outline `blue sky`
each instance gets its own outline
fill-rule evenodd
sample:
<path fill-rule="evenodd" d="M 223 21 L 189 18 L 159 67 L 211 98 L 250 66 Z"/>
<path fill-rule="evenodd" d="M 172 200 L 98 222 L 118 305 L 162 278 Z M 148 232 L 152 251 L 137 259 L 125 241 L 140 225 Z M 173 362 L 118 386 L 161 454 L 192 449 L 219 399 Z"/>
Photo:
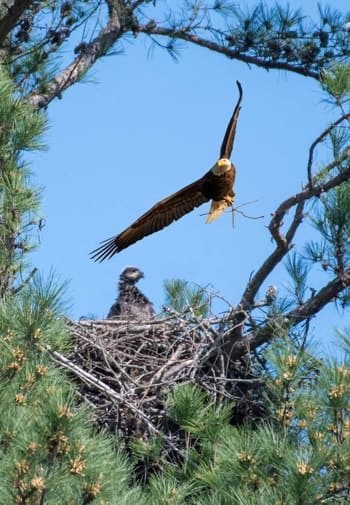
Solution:
<path fill-rule="evenodd" d="M 136 265 L 146 273 L 140 287 L 159 310 L 164 299 L 163 280 L 169 278 L 182 278 L 206 286 L 233 304 L 237 303 L 252 271 L 257 269 L 273 247 L 267 227 L 271 213 L 283 199 L 299 190 L 306 177 L 306 165 L 309 145 L 334 117 L 334 112 L 322 100 L 324 96 L 317 82 L 290 73 L 257 69 L 196 47 L 184 46 L 178 65 L 161 49 L 148 58 L 146 38 L 140 37 L 124 44 L 125 54 L 106 58 L 98 63 L 88 75 L 88 82 L 76 85 L 51 104 L 48 113 L 50 129 L 45 137 L 49 150 L 34 156 L 32 165 L 36 182 L 44 188 L 42 211 L 47 223 L 40 236 L 41 246 L 32 256 L 32 262 L 46 273 L 52 267 L 61 278 L 70 280 L 69 293 L 72 300 L 71 316 L 75 318 L 91 314 L 103 318 L 116 295 L 116 285 L 120 271 L 127 265 Z M 206 204 L 158 233 L 150 236 L 101 264 L 92 262 L 87 255 L 100 241 L 120 232 L 156 202 L 204 174 L 216 160 L 227 123 L 237 99 L 236 79 L 241 81 L 245 92 L 232 159 L 237 168 L 236 205 L 257 200 L 242 210 L 252 215 L 264 215 L 264 219 L 252 220 L 236 215 L 234 228 L 230 213 L 210 225 L 205 224 Z M 322 324 L 318 326 L 318 336 L 325 341 L 333 335 L 332 327 L 348 325 L 348 318 L 327 309 L 321 317 Z M 302 244 L 312 231 L 304 224 L 295 243 Z M 279 272 L 267 282 L 279 286 L 286 277 Z M 344 11 L 349 7 L 346 1 L 338 0 L 331 3 Z M 317 2 L 304 2 L 303 7 L 313 9 Z M 316 279 L 325 280 L 324 272 L 316 272 Z"/>

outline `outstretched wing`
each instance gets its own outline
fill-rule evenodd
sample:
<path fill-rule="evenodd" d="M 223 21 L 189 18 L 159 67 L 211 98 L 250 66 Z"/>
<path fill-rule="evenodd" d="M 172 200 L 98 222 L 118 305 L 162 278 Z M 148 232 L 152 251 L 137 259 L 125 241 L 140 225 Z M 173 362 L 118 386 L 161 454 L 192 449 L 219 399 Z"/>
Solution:
<path fill-rule="evenodd" d="M 202 204 L 209 201 L 210 197 L 203 193 L 206 175 L 202 178 L 187 186 L 165 199 L 157 203 L 130 226 L 120 234 L 104 241 L 100 247 L 91 252 L 91 257 L 96 261 L 102 261 L 112 256 L 148 235 L 158 231 L 172 223 Z"/>
<path fill-rule="evenodd" d="M 233 145 L 235 137 L 237 123 L 241 107 L 240 105 L 242 100 L 243 93 L 242 87 L 239 81 L 236 81 L 239 92 L 239 97 L 236 105 L 228 125 L 225 134 L 221 147 L 220 154 L 220 158 L 225 158 L 230 159 L 232 153 Z"/>

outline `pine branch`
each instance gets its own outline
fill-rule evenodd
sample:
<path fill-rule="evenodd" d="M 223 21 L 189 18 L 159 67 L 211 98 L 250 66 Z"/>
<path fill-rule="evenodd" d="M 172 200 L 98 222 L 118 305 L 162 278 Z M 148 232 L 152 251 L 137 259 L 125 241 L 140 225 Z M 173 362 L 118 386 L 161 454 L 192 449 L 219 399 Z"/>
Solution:
<path fill-rule="evenodd" d="M 333 300 L 345 289 L 350 286 L 350 269 L 346 269 L 342 274 L 336 277 L 301 305 L 291 311 L 283 316 L 283 325 L 289 329 L 313 317 L 324 307 Z M 280 331 L 279 322 L 271 321 L 255 332 L 250 333 L 239 338 L 235 341 L 225 345 L 232 360 L 238 359 L 248 352 L 251 352 L 272 339 Z"/>
<path fill-rule="evenodd" d="M 344 121 L 350 119 L 350 113 L 345 113 L 340 117 L 321 133 L 314 141 L 311 145 L 309 151 L 309 156 L 307 165 L 307 169 L 308 181 L 311 188 L 313 184 L 312 175 L 312 168 L 314 153 L 315 150 L 318 145 L 323 142 L 326 137 L 340 124 Z"/>
<path fill-rule="evenodd" d="M 33 93 L 28 96 L 28 102 L 35 107 L 40 108 L 46 107 L 53 99 L 60 96 L 64 91 L 77 82 L 81 80 L 82 76 L 95 64 L 98 59 L 106 55 L 108 51 L 123 34 L 118 14 L 115 8 L 109 7 L 110 17 L 108 23 L 90 43 L 84 44 L 76 58 L 63 70 L 50 81 L 47 85 L 47 91 L 44 93 Z"/>
<path fill-rule="evenodd" d="M 15 0 L 12 6 L 8 8 L 7 13 L 0 21 L 0 46 L 2 46 L 11 30 L 15 25 L 18 21 L 27 8 L 29 8 L 31 4 L 31 0 Z"/>
<path fill-rule="evenodd" d="M 292 64 L 284 61 L 272 60 L 267 57 L 260 57 L 247 54 L 246 52 L 237 50 L 196 35 L 185 30 L 179 30 L 171 28 L 157 26 L 155 23 L 148 23 L 147 25 L 138 25 L 138 31 L 150 35 L 166 36 L 172 39 L 179 39 L 224 55 L 229 58 L 262 68 L 267 70 L 276 69 L 289 71 L 318 80 L 320 79 L 320 72 L 314 71 L 308 66 L 301 63 Z"/>
<path fill-rule="evenodd" d="M 189 5 L 185 1 L 183 6 L 173 7 L 161 13 L 164 25 L 147 16 L 147 7 L 150 2 L 146 0 L 136 0 L 129 2 L 110 0 L 99 0 L 106 3 L 109 17 L 108 23 L 90 43 L 83 42 L 76 47 L 76 58 L 48 82 L 44 80 L 44 86 L 38 87 L 28 95 L 28 100 L 37 108 L 46 107 L 50 101 L 74 84 L 94 65 L 99 58 L 104 56 L 113 45 L 127 33 L 135 37 L 142 33 L 149 36 L 152 41 L 167 50 L 176 57 L 176 41 L 184 41 L 214 51 L 229 58 L 262 68 L 285 70 L 321 81 L 322 72 L 334 63 L 348 58 L 350 50 L 347 38 L 342 35 L 342 15 L 338 12 L 323 22 L 328 26 L 318 31 L 319 22 L 310 20 L 309 25 L 297 10 L 294 15 L 286 13 L 284 21 L 281 17 L 281 10 L 278 5 L 266 11 L 264 4 L 258 2 L 256 8 L 249 14 L 239 15 L 230 7 L 227 14 L 222 6 L 213 7 L 207 2 Z M 57 31 L 60 42 L 52 44 L 45 33 L 43 40 L 49 43 L 41 55 L 43 62 L 49 61 L 48 55 L 57 51 L 63 41 L 67 41 L 76 27 Z M 216 25 L 216 14 L 221 11 L 225 24 Z M 30 77 L 24 64 L 24 82 L 28 82 Z M 168 41 L 164 45 L 159 42 L 163 37 Z M 43 80 L 38 72 L 41 85 Z M 309 27 L 314 25 L 315 31 Z M 85 19 L 82 24 L 87 24 Z"/>
<path fill-rule="evenodd" d="M 18 294 L 20 290 L 22 290 L 25 286 L 29 284 L 29 283 L 32 279 L 38 270 L 35 266 L 27 276 L 20 284 L 20 285 L 16 287 L 13 291 L 13 294 Z"/>
<path fill-rule="evenodd" d="M 285 316 L 295 324 L 299 324 L 302 321 L 308 319 L 316 314 L 326 305 L 333 300 L 346 288 L 350 285 L 350 268 L 345 270 L 331 281 L 314 295 L 301 305 L 294 309 Z"/>

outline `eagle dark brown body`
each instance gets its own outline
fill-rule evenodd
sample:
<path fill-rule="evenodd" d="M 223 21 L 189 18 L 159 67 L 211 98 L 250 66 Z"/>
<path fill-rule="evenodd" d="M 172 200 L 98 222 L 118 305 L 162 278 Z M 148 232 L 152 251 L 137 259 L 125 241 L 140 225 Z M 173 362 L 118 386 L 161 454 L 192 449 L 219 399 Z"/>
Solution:
<path fill-rule="evenodd" d="M 237 80 L 239 92 L 239 98 L 225 133 L 220 152 L 220 157 L 214 165 L 204 176 L 173 194 L 157 203 L 125 230 L 118 235 L 106 240 L 90 254 L 95 261 L 101 261 L 112 256 L 148 235 L 158 231 L 172 223 L 202 204 L 211 200 L 211 206 L 206 223 L 210 223 L 222 214 L 226 208 L 232 206 L 234 199 L 233 185 L 235 181 L 236 169 L 229 159 L 232 151 L 243 92 L 240 84 Z"/>
<path fill-rule="evenodd" d="M 214 175 L 211 170 L 201 179 L 199 179 L 203 181 L 203 187 L 202 191 L 208 198 L 208 200 L 212 200 L 219 201 L 224 199 L 228 195 L 234 197 L 233 187 L 234 181 L 235 183 L 236 170 L 233 164 L 231 162 L 231 169 L 226 172 L 220 176 Z"/>

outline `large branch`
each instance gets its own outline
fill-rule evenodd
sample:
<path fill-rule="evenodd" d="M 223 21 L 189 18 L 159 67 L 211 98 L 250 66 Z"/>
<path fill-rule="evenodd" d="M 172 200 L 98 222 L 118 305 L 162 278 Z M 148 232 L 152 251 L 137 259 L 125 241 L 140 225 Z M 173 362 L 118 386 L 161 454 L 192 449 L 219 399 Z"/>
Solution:
<path fill-rule="evenodd" d="M 47 106 L 55 97 L 60 96 L 62 92 L 80 80 L 85 73 L 92 67 L 97 60 L 106 54 L 109 49 L 113 46 L 123 33 L 117 13 L 114 10 L 110 12 L 110 18 L 107 24 L 91 42 L 83 45 L 79 54 L 71 64 L 70 64 L 54 78 L 49 82 L 45 93 L 33 93 L 28 96 L 28 100 L 35 108 L 42 108 Z"/>
<path fill-rule="evenodd" d="M 344 182 L 350 179 L 350 163 L 342 172 L 329 180 L 316 186 L 308 186 L 300 192 L 290 197 L 280 204 L 280 205 L 274 213 L 271 221 L 269 225 L 269 229 L 276 243 L 276 247 L 259 269 L 253 276 L 249 282 L 243 294 L 240 305 L 244 310 L 248 310 L 253 306 L 255 297 L 259 289 L 268 276 L 285 255 L 286 255 L 292 246 L 292 241 L 298 226 L 302 220 L 302 206 L 305 202 L 313 197 L 318 196 L 330 190 Z M 281 227 L 284 219 L 288 211 L 295 206 L 297 206 L 295 215 L 293 220 L 286 235 L 281 234 Z M 347 149 L 336 161 L 329 164 L 327 168 L 335 166 L 349 157 L 349 153 Z"/>
<path fill-rule="evenodd" d="M 332 301 L 346 288 L 350 286 L 350 269 L 346 269 L 342 274 L 336 277 L 306 301 L 283 316 L 281 321 L 273 321 L 265 325 L 255 332 L 250 333 L 239 338 L 234 342 L 230 342 L 227 347 L 231 359 L 238 359 L 248 352 L 252 351 L 269 341 L 281 332 L 281 327 L 290 328 L 297 325 L 306 320 L 311 318 L 315 315 L 325 306 Z"/>
<path fill-rule="evenodd" d="M 0 46 L 2 46 L 11 30 L 18 21 L 26 9 L 30 7 L 31 1 L 29 0 L 15 0 L 12 6 L 8 8 L 7 13 L 0 21 Z"/>
<path fill-rule="evenodd" d="M 269 230 L 276 244 L 276 248 L 269 256 L 248 283 L 239 305 L 239 310 L 250 311 L 254 306 L 254 301 L 258 290 L 283 257 L 287 254 L 292 246 L 292 241 L 303 218 L 303 208 L 306 201 L 313 197 L 323 194 L 340 185 L 344 182 L 350 180 L 350 163 L 342 172 L 326 181 L 315 186 L 309 184 L 299 193 L 290 197 L 280 204 L 273 216 L 269 225 Z M 289 328 L 309 319 L 319 312 L 324 306 L 333 300 L 346 288 L 350 285 L 350 268 L 335 278 L 306 301 L 286 314 L 280 315 L 282 319 L 269 321 L 257 330 L 248 334 L 243 334 L 242 327 L 239 332 L 236 327 L 225 334 L 224 346 L 231 359 L 237 359 L 272 339 L 277 334 L 281 331 L 281 326 Z M 283 220 L 288 212 L 292 207 L 296 207 L 293 219 L 285 235 L 281 231 Z M 341 156 L 329 164 L 326 169 L 332 169 L 350 157 L 349 149 L 345 149 Z"/>
<path fill-rule="evenodd" d="M 147 24 L 138 26 L 138 31 L 149 35 L 164 36 L 174 39 L 180 39 L 185 41 L 224 55 L 231 59 L 234 59 L 245 63 L 254 65 L 263 68 L 267 70 L 272 69 L 276 69 L 290 71 L 305 76 L 320 80 L 320 73 L 313 70 L 305 64 L 293 64 L 286 62 L 250 55 L 245 52 L 234 49 L 228 46 L 219 44 L 211 40 L 197 36 L 197 35 L 186 30 L 178 30 L 171 28 L 157 26 L 155 22 L 151 22 Z"/>

